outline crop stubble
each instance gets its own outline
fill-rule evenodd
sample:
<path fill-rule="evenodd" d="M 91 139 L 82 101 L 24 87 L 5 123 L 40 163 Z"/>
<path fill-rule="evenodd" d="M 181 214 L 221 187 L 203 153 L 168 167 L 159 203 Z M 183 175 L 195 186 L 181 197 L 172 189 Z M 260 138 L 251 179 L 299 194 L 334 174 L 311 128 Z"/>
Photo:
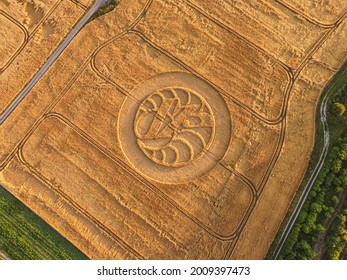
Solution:
<path fill-rule="evenodd" d="M 258 1 L 254 4 L 243 1 L 214 2 L 207 6 L 205 1 L 138 1 L 122 1 L 115 11 L 95 20 L 84 28 L 13 114 L 1 127 L 1 181 L 8 189 L 40 215 L 91 258 L 180 258 L 220 259 L 225 258 L 263 258 L 272 241 L 306 169 L 314 138 L 315 108 L 321 91 L 346 58 L 346 25 L 340 9 L 330 27 L 311 21 L 312 15 L 292 8 L 279 1 Z M 185 143 L 191 149 L 181 153 L 186 161 L 179 168 L 151 162 L 154 158 L 175 164 L 175 155 L 170 151 L 149 155 L 136 151 L 138 142 L 132 130 L 137 117 L 127 111 L 142 107 L 147 119 L 166 125 L 157 138 L 148 140 L 147 149 L 175 134 L 169 145 L 180 147 Z M 206 122 L 206 114 L 212 114 L 216 130 L 190 122 L 177 125 L 171 120 L 175 114 L 162 114 L 143 101 L 154 91 L 163 99 L 158 104 L 178 104 L 187 111 L 192 110 Z M 201 152 L 201 161 L 186 160 L 191 152 Z M 212 149 L 206 148 L 200 136 L 213 140 Z M 211 105 L 210 110 L 195 109 L 204 100 Z M 197 99 L 192 103 L 186 100 L 189 91 L 194 91 Z M 191 172 L 191 178 L 185 180 L 182 172 Z M 224 107 L 231 115 L 215 109 Z M 223 121 L 230 126 L 220 131 Z M 221 156 L 214 146 L 226 151 Z M 211 92 L 219 97 L 210 98 Z M 337 4 L 330 4 L 333 11 Z M 316 9 L 317 14 L 325 12 Z"/>

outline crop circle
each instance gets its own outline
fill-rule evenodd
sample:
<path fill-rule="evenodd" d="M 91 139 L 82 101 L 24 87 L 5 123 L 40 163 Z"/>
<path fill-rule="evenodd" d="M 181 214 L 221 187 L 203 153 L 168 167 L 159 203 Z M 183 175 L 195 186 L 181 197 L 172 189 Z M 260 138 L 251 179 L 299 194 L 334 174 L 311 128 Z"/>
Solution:
<path fill-rule="evenodd" d="M 189 73 L 175 72 L 160 74 L 145 81 L 133 89 L 122 105 L 118 121 L 118 135 L 123 153 L 133 168 L 146 177 L 158 182 L 170 184 L 186 182 L 197 178 L 209 172 L 223 157 L 229 145 L 231 134 L 231 120 L 229 110 L 222 96 L 207 82 Z"/>
<path fill-rule="evenodd" d="M 204 151 L 208 150 L 212 142 L 215 129 L 215 123 L 212 110 L 209 105 L 202 96 L 190 90 L 180 87 L 167 87 L 156 91 L 148 96 L 139 107 L 136 114 L 134 126 L 135 133 L 139 147 L 147 157 L 157 163 L 165 166 L 178 167 L 189 164 L 203 155 Z"/>

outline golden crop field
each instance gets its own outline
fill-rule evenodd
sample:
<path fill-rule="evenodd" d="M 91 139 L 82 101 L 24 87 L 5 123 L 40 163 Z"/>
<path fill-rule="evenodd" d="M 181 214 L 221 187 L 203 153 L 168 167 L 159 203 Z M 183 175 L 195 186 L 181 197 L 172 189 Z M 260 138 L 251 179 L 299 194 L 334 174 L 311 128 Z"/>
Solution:
<path fill-rule="evenodd" d="M 90 22 L 77 36 L 19 106 L 0 127 L 0 182 L 9 190 L 92 259 L 264 259 L 306 170 L 315 139 L 316 106 L 323 89 L 347 58 L 347 1 L 234 0 L 216 1 L 190 0 L 123 0 L 115 10 Z M 7 69 L 0 76 L 0 92 L 6 92 L 0 102 L 2 109 L 30 77 L 15 74 L 29 62 L 19 59 L 17 63 L 10 63 L 14 72 Z M 28 52 L 42 52 L 40 44 L 20 49 L 27 38 L 19 33 L 27 27 L 14 24 L 13 29 L 20 35 L 11 35 L 0 62 L 8 61 L 10 55 L 28 57 Z M 61 1 L 66 4 L 83 13 L 75 2 Z M 64 24 L 62 19 L 55 24 Z"/>
<path fill-rule="evenodd" d="M 66 35 L 83 14 L 87 8 L 76 1 L 64 0 L 50 0 L 46 1 L 40 0 L 0 0 L 0 34 L 1 38 L 0 51 L 0 90 L 1 94 L 0 103 L 0 113 L 2 113 L 44 63 Z"/>

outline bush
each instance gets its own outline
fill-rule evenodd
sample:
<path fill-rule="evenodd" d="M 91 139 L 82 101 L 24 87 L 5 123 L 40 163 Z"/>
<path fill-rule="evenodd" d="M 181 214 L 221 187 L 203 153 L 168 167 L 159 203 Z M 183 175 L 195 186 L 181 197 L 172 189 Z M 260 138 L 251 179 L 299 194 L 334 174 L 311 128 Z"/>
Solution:
<path fill-rule="evenodd" d="M 336 116 L 340 116 L 344 115 L 344 114 L 346 110 L 346 108 L 344 104 L 338 102 L 334 102 L 336 103 L 333 103 L 331 110 L 332 115 Z"/>

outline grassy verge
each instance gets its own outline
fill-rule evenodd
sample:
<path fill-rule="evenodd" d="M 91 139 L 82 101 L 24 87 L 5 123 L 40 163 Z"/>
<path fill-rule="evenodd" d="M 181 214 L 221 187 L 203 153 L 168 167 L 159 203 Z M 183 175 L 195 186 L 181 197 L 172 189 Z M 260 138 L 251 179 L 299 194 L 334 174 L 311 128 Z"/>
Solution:
<path fill-rule="evenodd" d="M 321 103 L 325 95 L 331 95 L 329 100 L 333 100 L 336 95 L 338 95 L 341 90 L 347 83 L 347 62 L 335 76 L 327 86 L 324 91 L 320 98 L 319 103 L 317 107 L 316 121 L 315 144 L 312 152 L 307 171 L 297 192 L 292 202 L 288 212 L 282 223 L 282 224 L 267 254 L 266 259 L 272 259 L 274 251 L 283 233 L 284 229 L 292 214 L 304 190 L 304 189 L 308 182 L 320 157 L 324 143 L 323 138 L 323 129 L 322 124 L 320 120 L 320 115 L 319 111 Z M 346 131 L 346 125 L 338 121 L 328 112 L 327 114 L 330 133 L 330 146 L 329 150 L 331 151 L 331 148 L 337 144 L 338 140 Z M 328 108 L 331 106 L 328 104 Z"/>
<path fill-rule="evenodd" d="M 12 259 L 16 259 L 20 260 L 25 259 L 30 260 L 53 259 L 64 260 L 73 259 L 82 260 L 88 258 L 76 248 L 43 220 L 1 186 L 0 188 L 0 251 L 4 251 Z"/>

